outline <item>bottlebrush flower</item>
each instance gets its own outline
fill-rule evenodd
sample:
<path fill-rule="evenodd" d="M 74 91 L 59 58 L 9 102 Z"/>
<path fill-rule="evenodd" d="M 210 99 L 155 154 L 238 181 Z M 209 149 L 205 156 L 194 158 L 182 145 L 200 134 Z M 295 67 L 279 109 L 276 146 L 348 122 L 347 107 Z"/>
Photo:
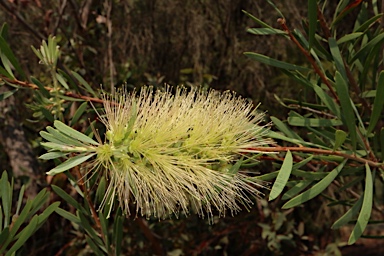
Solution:
<path fill-rule="evenodd" d="M 207 92 L 197 89 L 177 88 L 175 94 L 171 94 L 171 87 L 165 91 L 154 90 L 150 87 L 144 87 L 138 96 L 134 93 L 128 94 L 123 90 L 104 96 L 105 114 L 99 114 L 100 118 L 107 128 L 105 143 L 97 147 L 95 165 L 104 167 L 110 181 L 106 194 L 113 197 L 105 197 L 103 204 L 112 204 L 116 194 L 125 213 L 129 214 L 129 204 L 133 201 L 136 205 L 136 211 L 148 217 L 164 218 L 171 214 L 178 215 L 181 209 L 186 215 L 192 210 L 203 216 L 207 213 L 210 218 L 216 209 L 221 216 L 229 209 L 232 213 L 239 211 L 241 205 L 248 207 L 252 202 L 250 197 L 258 196 L 261 183 L 249 180 L 247 176 L 238 171 L 239 166 L 235 164 L 243 153 L 255 153 L 252 149 L 268 143 L 263 137 L 263 126 L 258 125 L 264 115 L 256 113 L 252 104 L 231 92 L 220 93 L 213 90 Z"/>
<path fill-rule="evenodd" d="M 260 123 L 264 115 L 256 112 L 251 103 L 229 91 L 221 93 L 214 90 L 206 92 L 196 88 L 178 87 L 173 94 L 169 86 L 165 91 L 154 90 L 150 87 L 143 87 L 137 97 L 135 92 L 129 94 L 123 90 L 114 92 L 110 95 L 104 95 L 104 105 L 105 113 L 99 113 L 99 117 L 106 127 L 105 142 L 98 137 L 98 142 L 58 121 L 54 122 L 54 127 L 47 127 L 47 132 L 43 131 L 39 134 L 47 141 L 41 144 L 51 150 L 39 158 L 50 159 L 69 156 L 68 160 L 52 169 L 48 174 L 53 175 L 63 172 L 75 166 L 92 159 L 87 165 L 92 172 L 102 170 L 109 180 L 109 185 L 101 206 L 109 205 L 110 211 L 117 196 L 124 213 L 129 214 L 131 201 L 136 205 L 136 212 L 149 217 L 164 218 L 172 214 L 178 215 L 180 211 L 188 215 L 190 211 L 196 212 L 203 217 L 207 214 L 210 219 L 215 212 L 223 216 L 228 209 L 232 214 L 240 210 L 242 205 L 248 208 L 252 203 L 252 197 L 258 196 L 262 183 L 249 178 L 239 170 L 242 158 L 250 155 L 246 153 L 260 153 L 252 149 L 270 143 L 263 135 L 265 128 Z"/>

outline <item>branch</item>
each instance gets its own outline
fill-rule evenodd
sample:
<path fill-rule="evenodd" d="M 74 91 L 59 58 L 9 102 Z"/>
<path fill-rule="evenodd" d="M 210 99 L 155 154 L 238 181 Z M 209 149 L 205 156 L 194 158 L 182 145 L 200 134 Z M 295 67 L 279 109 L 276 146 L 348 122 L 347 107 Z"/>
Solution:
<path fill-rule="evenodd" d="M 370 166 L 374 168 L 379 168 L 383 170 L 384 170 L 384 163 L 380 163 L 363 158 L 355 155 L 351 155 L 337 151 L 321 149 L 316 148 L 300 147 L 283 147 L 278 146 L 274 147 L 255 147 L 250 149 L 253 150 L 260 152 L 287 152 L 288 150 L 294 152 L 299 152 L 312 153 L 322 155 L 331 155 L 338 156 L 358 162 L 365 164 L 366 163 Z"/>
<path fill-rule="evenodd" d="M 29 88 L 35 90 L 39 90 L 39 87 L 35 84 L 15 79 L 11 79 L 6 77 L 2 75 L 0 75 L 0 80 L 2 80 L 10 84 L 17 85 L 25 88 Z M 87 96 L 80 95 L 72 92 L 65 92 L 64 95 L 72 98 L 79 99 L 84 99 L 82 100 L 98 103 L 103 103 L 105 102 L 101 99 Z M 54 88 L 48 87 L 44 87 L 46 90 L 50 92 L 54 90 Z"/>
<path fill-rule="evenodd" d="M 346 72 L 349 81 L 351 85 L 351 86 L 357 95 L 360 102 L 369 113 L 370 114 L 371 113 L 371 109 L 367 101 L 363 98 L 359 95 L 361 95 L 361 91 L 352 73 L 350 68 L 346 62 L 343 57 L 343 62 Z M 326 22 L 323 14 L 319 7 L 317 13 L 320 23 L 323 32 L 325 36 L 325 38 L 330 38 L 331 36 L 331 32 Z"/>
<path fill-rule="evenodd" d="M 279 18 L 278 21 L 282 27 L 284 31 L 288 34 L 290 38 L 297 46 L 300 50 L 305 56 L 311 64 L 313 67 L 315 71 L 320 77 L 323 82 L 328 88 L 332 95 L 339 104 L 339 99 L 330 82 L 329 81 L 318 66 L 315 61 L 311 56 L 309 52 L 305 49 L 303 47 L 297 40 L 293 35 L 289 29 L 286 24 L 285 19 Z"/>
<path fill-rule="evenodd" d="M 99 231 L 104 242 L 105 240 L 106 242 L 106 234 L 104 234 L 103 229 L 102 229 L 100 220 L 96 211 L 93 203 L 89 196 L 88 190 L 83 179 L 84 176 L 80 173 L 79 166 L 75 166 L 74 169 L 76 173 L 74 174 L 76 175 L 78 179 L 78 183 L 82 190 L 84 194 L 84 198 L 85 198 L 88 204 L 91 211 L 92 218 L 94 219 L 97 230 Z"/>

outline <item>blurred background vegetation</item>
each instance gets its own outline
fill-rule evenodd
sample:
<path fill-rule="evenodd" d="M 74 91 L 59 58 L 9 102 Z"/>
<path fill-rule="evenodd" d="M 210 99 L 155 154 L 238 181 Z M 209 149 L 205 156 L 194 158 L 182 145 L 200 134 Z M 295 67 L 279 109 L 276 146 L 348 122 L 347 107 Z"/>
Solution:
<path fill-rule="evenodd" d="M 289 112 L 279 104 L 274 95 L 284 98 L 308 97 L 300 87 L 280 73 L 277 69 L 254 61 L 244 56 L 243 52 L 250 51 L 298 64 L 305 62 L 304 56 L 288 41 L 279 36 L 255 37 L 247 33 L 246 29 L 256 24 L 241 11 L 245 10 L 269 24 L 278 26 L 277 20 L 280 16 L 266 1 L 160 0 L 65 0 L 59 1 L 37 0 L 0 0 L 0 24 L 6 22 L 9 26 L 7 41 L 17 57 L 28 77 L 32 75 L 48 86 L 51 82 L 45 66 L 40 65 L 30 46 L 38 47 L 50 35 L 55 35 L 62 52 L 59 68 L 67 71 L 72 70 L 82 75 L 94 90 L 99 90 L 101 84 L 106 89 L 126 83 L 132 87 L 147 84 L 156 86 L 186 84 L 201 85 L 221 90 L 232 90 L 252 100 L 271 115 L 282 118 Z M 193 215 L 186 218 L 165 220 L 160 222 L 131 217 L 124 222 L 123 255 L 150 255 L 165 251 L 171 255 L 340 255 L 341 250 L 350 250 L 342 244 L 350 230 L 333 231 L 329 227 L 344 210 L 342 206 L 329 208 L 325 199 L 321 197 L 295 209 L 281 210 L 281 201 L 268 202 L 261 198 L 249 213 L 244 211 L 234 217 L 230 216 L 216 220 L 213 226 Z M 18 92 L 17 97 L 10 97 L 11 115 L 2 113 L 2 128 L 10 120 L 21 127 L 18 139 L 23 146 L 24 154 L 31 157 L 25 160 L 34 171 L 24 175 L 35 175 L 39 189 L 53 183 L 72 195 L 76 194 L 63 176 L 59 176 L 50 181 L 44 174 L 49 168 L 46 163 L 38 162 L 37 157 L 42 151 L 37 133 L 48 124 L 32 118 L 33 108 L 26 106 L 34 101 L 32 91 L 25 90 Z M 93 255 L 80 230 L 70 225 L 68 221 L 53 214 L 48 221 L 25 245 L 19 255 Z M 277 7 L 282 10 L 290 28 L 301 28 L 302 19 L 307 16 L 307 5 L 302 1 L 276 1 Z M 11 149 L 2 138 L 0 152 L 0 166 L 5 170 L 14 170 L 19 163 L 12 163 Z M 349 31 L 358 10 L 354 10 L 344 19 L 340 30 Z M 338 1 L 330 1 L 324 15 L 330 20 Z M 277 169 L 269 163 L 256 166 L 261 173 L 267 173 Z M 372 245 L 362 242 L 353 248 L 363 248 L 367 256 Z M 29 180 L 22 175 L 16 175 L 18 184 Z M 89 125 L 84 118 L 83 123 L 75 124 L 80 127 Z M 50 201 L 59 200 L 52 193 Z M 29 195 L 33 195 L 37 190 L 30 189 Z"/>

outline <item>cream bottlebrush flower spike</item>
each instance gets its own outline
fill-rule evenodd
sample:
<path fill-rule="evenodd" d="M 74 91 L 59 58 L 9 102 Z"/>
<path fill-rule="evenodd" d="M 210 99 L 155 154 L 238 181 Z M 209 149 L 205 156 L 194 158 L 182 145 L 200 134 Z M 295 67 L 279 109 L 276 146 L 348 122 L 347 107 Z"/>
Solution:
<path fill-rule="evenodd" d="M 93 158 L 88 164 L 90 171 L 104 169 L 110 184 L 100 207 L 107 205 L 111 211 L 116 195 L 124 212 L 129 214 L 130 201 L 136 203 L 136 212 L 151 217 L 164 218 L 171 214 L 179 214 L 180 209 L 187 215 L 191 209 L 203 217 L 206 212 L 210 218 L 216 210 L 222 216 L 228 209 L 233 213 L 239 211 L 241 205 L 248 207 L 253 201 L 249 198 L 261 194 L 258 190 L 263 184 L 250 179 L 239 171 L 240 157 L 247 153 L 259 153 L 252 149 L 270 143 L 263 135 L 264 127 L 259 125 L 264 115 L 256 113 L 251 103 L 231 92 L 220 93 L 213 90 L 205 92 L 196 88 L 188 89 L 180 86 L 173 95 L 169 86 L 165 92 L 155 91 L 150 87 L 143 87 L 137 98 L 135 92 L 128 94 L 123 90 L 104 96 L 105 113 L 99 115 L 107 130 L 104 144 L 99 138 L 98 142 L 79 132 L 59 121 L 54 121 L 54 127 L 47 127 L 47 131 L 40 132 L 41 136 L 49 142 L 40 143 L 50 151 L 39 158 L 52 159 L 68 156 L 68 160 L 49 171 L 48 175 L 58 174 Z"/>
<path fill-rule="evenodd" d="M 173 213 L 177 215 L 181 209 L 187 215 L 191 208 L 203 217 L 206 211 L 211 218 L 215 209 L 223 216 L 228 208 L 232 213 L 240 210 L 240 205 L 249 206 L 252 202 L 249 197 L 260 195 L 258 189 L 262 184 L 250 180 L 243 174 L 238 172 L 238 165 L 231 165 L 244 152 L 254 152 L 252 148 L 267 144 L 269 141 L 263 138 L 263 127 L 259 124 L 264 115 L 255 112 L 251 103 L 230 92 L 219 93 L 213 90 L 205 92 L 195 88 L 189 89 L 178 87 L 175 94 L 171 94 L 171 87 L 164 92 L 143 86 L 138 97 L 134 93 L 128 94 L 124 91 L 113 92 L 111 96 L 104 96 L 105 115 L 99 115 L 107 130 L 105 143 L 96 148 L 96 166 L 103 166 L 110 180 L 107 192 L 103 204 L 113 204 L 114 196 L 117 195 L 123 210 L 129 214 L 129 204 L 132 200 L 136 205 L 136 211 L 148 217 L 164 218 Z"/>

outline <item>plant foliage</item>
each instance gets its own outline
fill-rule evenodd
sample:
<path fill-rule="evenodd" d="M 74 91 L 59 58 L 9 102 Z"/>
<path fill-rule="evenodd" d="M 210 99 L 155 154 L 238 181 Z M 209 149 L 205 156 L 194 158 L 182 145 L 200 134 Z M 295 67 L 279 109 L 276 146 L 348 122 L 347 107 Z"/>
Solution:
<path fill-rule="evenodd" d="M 249 30 L 254 35 L 274 35 L 283 36 L 305 56 L 301 64 L 280 61 L 258 53 L 246 52 L 246 56 L 255 60 L 281 69 L 284 74 L 304 87 L 308 96 L 300 99 L 282 99 L 280 103 L 290 109 L 288 118 L 284 121 L 270 117 L 278 132 L 271 132 L 270 136 L 281 142 L 282 147 L 273 149 L 277 151 L 288 152 L 274 182 L 269 199 L 273 200 L 283 193 L 283 187 L 289 187 L 288 191 L 283 195 L 282 200 L 288 200 L 281 208 L 286 209 L 299 206 L 324 193 L 332 186 L 337 186 L 341 198 L 327 197 L 333 205 L 343 205 L 346 200 L 351 207 L 332 227 L 336 229 L 353 222 L 354 228 L 347 243 L 352 244 L 363 235 L 364 231 L 372 217 L 372 209 L 375 199 L 373 192 L 375 186 L 382 190 L 384 174 L 383 153 L 383 128 L 384 80 L 382 46 L 384 34 L 380 21 L 382 14 L 378 12 L 377 1 L 372 1 L 371 5 L 367 2 L 358 1 L 354 4 L 347 5 L 348 1 L 340 1 L 332 22 L 327 23 L 323 15 L 326 4 L 319 1 L 308 1 L 308 19 L 303 20 L 304 34 L 298 30 L 289 28 L 286 20 L 282 17 L 278 20 L 280 28 L 274 28 L 246 12 L 260 27 Z M 318 172 L 308 173 L 304 176 L 296 172 L 306 165 L 295 168 L 292 164 L 292 152 L 294 161 L 309 159 L 306 164 L 329 166 L 325 171 L 324 176 L 319 180 Z M 339 29 L 339 25 L 347 13 L 358 6 L 359 8 L 352 31 L 348 32 Z M 270 181 L 274 176 L 264 175 L 259 177 Z M 374 182 L 375 177 L 380 183 Z M 376 176 L 376 170 L 381 174 Z M 364 193 L 357 192 L 364 189 Z"/>

